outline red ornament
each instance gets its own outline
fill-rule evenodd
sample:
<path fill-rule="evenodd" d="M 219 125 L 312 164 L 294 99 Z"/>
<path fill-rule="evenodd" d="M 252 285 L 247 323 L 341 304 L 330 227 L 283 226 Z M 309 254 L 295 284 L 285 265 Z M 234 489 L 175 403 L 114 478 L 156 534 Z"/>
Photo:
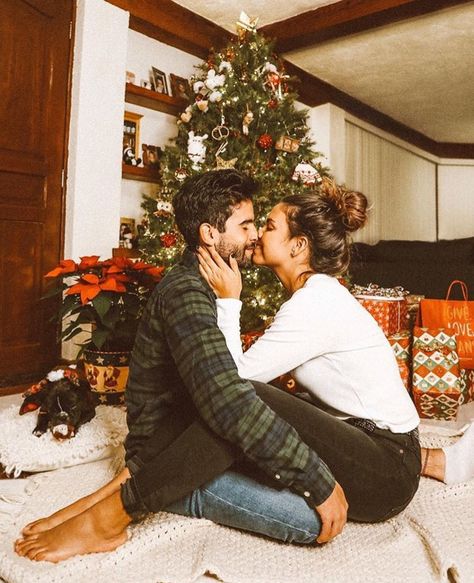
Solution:
<path fill-rule="evenodd" d="M 257 144 L 261 149 L 265 150 L 269 149 L 272 145 L 273 144 L 273 140 L 271 136 L 269 134 L 265 133 L 260 136 L 257 140 Z"/>
<path fill-rule="evenodd" d="M 165 248 L 169 248 L 175 245 L 177 241 L 177 237 L 175 233 L 171 232 L 161 236 L 160 239 L 162 244 Z"/>
<path fill-rule="evenodd" d="M 278 100 L 274 99 L 270 99 L 267 104 L 268 108 L 272 109 L 276 109 L 278 106 Z"/>

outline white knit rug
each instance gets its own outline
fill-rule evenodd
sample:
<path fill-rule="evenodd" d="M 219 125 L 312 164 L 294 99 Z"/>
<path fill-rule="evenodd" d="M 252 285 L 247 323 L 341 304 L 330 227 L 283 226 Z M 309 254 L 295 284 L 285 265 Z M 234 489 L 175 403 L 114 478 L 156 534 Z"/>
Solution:
<path fill-rule="evenodd" d="M 32 520 L 48 514 L 95 489 L 109 480 L 117 469 L 109 459 L 28 477 L 21 509 L 11 521 L 0 539 L 0 577 L 9 583 L 81 583 L 92 580 L 96 583 L 191 583 L 208 571 L 227 583 L 368 583 L 427 583 L 448 581 L 448 570 L 452 581 L 466 583 L 474 582 L 474 482 L 453 487 L 448 487 L 429 479 L 423 479 L 415 499 L 406 511 L 386 523 L 371 525 L 348 524 L 341 536 L 323 547 L 301 547 L 279 543 L 216 525 L 208 521 L 160 513 L 129 529 L 129 541 L 114 552 L 73 558 L 57 565 L 33 562 L 17 556 L 11 547 L 22 526 Z"/>
<path fill-rule="evenodd" d="M 33 412 L 20 416 L 18 406 L 13 405 L 0 412 L 0 462 L 5 468 L 7 474 L 17 477 L 23 472 L 39 472 L 66 467 L 105 458 L 114 454 L 116 448 L 122 444 L 127 433 L 126 417 L 125 412 L 117 408 L 101 405 L 96 408 L 96 415 L 91 421 L 81 426 L 74 438 L 62 441 L 55 439 L 49 430 L 40 437 L 31 434 L 37 423 L 38 411 Z"/>

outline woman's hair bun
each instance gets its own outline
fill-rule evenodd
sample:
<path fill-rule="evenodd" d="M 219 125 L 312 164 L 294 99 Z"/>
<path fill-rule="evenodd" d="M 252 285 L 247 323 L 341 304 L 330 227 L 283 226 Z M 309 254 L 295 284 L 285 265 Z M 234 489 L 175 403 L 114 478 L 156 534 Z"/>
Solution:
<path fill-rule="evenodd" d="M 368 217 L 367 212 L 368 201 L 365 195 L 359 192 L 348 189 L 342 185 L 338 185 L 330 178 L 324 177 L 320 186 L 320 195 L 322 199 L 325 199 L 332 203 L 339 214 L 346 230 L 352 232 L 361 228 L 366 222 Z"/>

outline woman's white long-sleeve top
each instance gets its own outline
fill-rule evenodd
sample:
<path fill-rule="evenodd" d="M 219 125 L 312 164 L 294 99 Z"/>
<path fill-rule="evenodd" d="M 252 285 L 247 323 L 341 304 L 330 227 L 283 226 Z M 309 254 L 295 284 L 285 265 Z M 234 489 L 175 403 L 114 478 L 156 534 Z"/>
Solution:
<path fill-rule="evenodd" d="M 374 319 L 336 278 L 316 273 L 282 305 L 271 325 L 250 349 L 243 354 L 240 336 L 240 299 L 217 299 L 218 323 L 242 378 L 268 382 L 289 371 L 296 381 L 312 395 L 317 403 L 331 413 L 341 418 L 354 417 L 370 419 L 379 427 L 398 433 L 409 432 L 420 423 L 416 410 L 401 379 L 395 357 L 389 342 Z"/>

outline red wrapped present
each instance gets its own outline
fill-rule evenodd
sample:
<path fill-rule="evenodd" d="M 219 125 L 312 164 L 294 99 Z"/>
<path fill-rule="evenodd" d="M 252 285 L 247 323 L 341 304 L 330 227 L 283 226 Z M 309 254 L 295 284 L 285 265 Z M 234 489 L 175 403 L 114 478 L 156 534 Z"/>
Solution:
<path fill-rule="evenodd" d="M 394 334 L 405 328 L 407 320 L 407 305 L 404 297 L 390 298 L 370 296 L 361 295 L 356 297 L 361 304 L 365 307 L 374 318 L 382 329 L 386 336 Z"/>
<path fill-rule="evenodd" d="M 413 370 L 412 379 L 413 385 L 412 394 L 419 416 L 425 418 L 452 420 L 456 418 L 458 408 L 466 400 L 460 377 L 459 358 L 457 352 L 456 338 L 449 329 L 433 329 L 414 327 L 413 354 Z"/>
<path fill-rule="evenodd" d="M 242 348 L 244 352 L 250 348 L 259 337 L 263 335 L 264 331 L 265 330 L 258 330 L 256 331 L 252 331 L 242 334 L 241 335 Z"/>
<path fill-rule="evenodd" d="M 352 285 L 351 292 L 358 300 L 372 315 L 384 332 L 386 336 L 396 333 L 407 328 L 407 305 L 406 296 L 410 293 L 401 287 L 389 288 L 385 288 L 381 287 L 376 284 L 371 283 L 366 286 Z"/>

